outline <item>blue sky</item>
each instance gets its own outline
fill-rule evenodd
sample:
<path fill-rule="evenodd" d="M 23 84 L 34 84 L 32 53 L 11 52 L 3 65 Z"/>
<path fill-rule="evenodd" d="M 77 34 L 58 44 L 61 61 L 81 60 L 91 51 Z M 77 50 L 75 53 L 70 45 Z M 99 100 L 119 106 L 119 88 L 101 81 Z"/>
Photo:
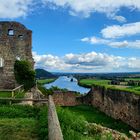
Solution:
<path fill-rule="evenodd" d="M 89 0 L 85 1 L 81 0 L 38 0 L 38 2 L 35 0 L 0 0 L 0 20 L 14 20 L 23 23 L 25 26 L 33 31 L 33 55 L 36 62 L 35 67 L 40 67 L 45 69 L 49 71 L 62 72 L 133 72 L 140 71 L 140 0 L 131 1 L 133 0 L 117 0 L 116 2 L 113 0 Z M 10 5 L 7 3 L 11 3 Z"/>

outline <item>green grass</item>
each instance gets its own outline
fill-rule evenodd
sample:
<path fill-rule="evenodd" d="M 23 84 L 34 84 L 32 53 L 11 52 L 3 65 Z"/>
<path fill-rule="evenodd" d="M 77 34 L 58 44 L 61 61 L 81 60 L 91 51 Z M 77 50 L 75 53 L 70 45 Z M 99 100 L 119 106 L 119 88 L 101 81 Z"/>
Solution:
<path fill-rule="evenodd" d="M 82 105 L 84 106 L 67 107 L 64 107 L 64 109 L 68 110 L 72 113 L 71 114 L 75 113 L 75 116 L 80 119 L 79 116 L 80 116 L 84 117 L 86 121 L 90 123 L 94 123 L 101 124 L 101 125 L 115 130 L 119 130 L 118 131 L 126 134 L 129 135 L 129 130 L 133 130 L 134 129 L 121 121 L 117 120 L 116 120 L 99 111 L 99 110 L 91 106 L 86 106 Z"/>
<path fill-rule="evenodd" d="M 109 85 L 108 82 L 111 80 L 107 80 L 93 79 L 83 79 L 79 81 L 79 85 L 84 87 L 88 87 L 97 86 L 104 87 L 105 89 L 109 89 L 121 91 L 133 93 L 139 95 L 140 95 L 140 92 L 139 87 L 135 88 L 131 87 L 122 88 L 118 86 L 113 85 Z"/>
<path fill-rule="evenodd" d="M 2 91 L 4 92 L 0 92 L 0 98 L 7 98 L 10 97 L 8 98 L 12 97 L 12 93 L 10 92 L 6 92 Z"/>
<path fill-rule="evenodd" d="M 0 91 L 0 98 L 8 98 L 12 97 L 12 92 L 2 91 Z M 14 95 L 15 98 L 23 98 L 25 94 L 25 92 L 15 92 Z"/>
<path fill-rule="evenodd" d="M 48 138 L 48 129 L 47 110 L 47 106 L 37 107 L 27 106 L 11 105 L 13 106 L 5 105 L 4 106 L 0 106 L 0 140 L 12 140 L 47 140 Z M 86 122 L 92 122 L 100 124 L 104 126 L 112 128 L 128 134 L 128 131 L 132 129 L 131 128 L 125 124 L 119 121 L 117 121 L 109 117 L 103 113 L 102 113 L 96 109 L 90 106 L 78 106 L 74 107 L 61 107 L 57 108 L 58 115 L 60 122 L 60 123 L 64 137 L 64 140 L 101 140 L 102 136 L 101 132 L 95 131 L 92 130 L 87 127 Z M 105 135 L 106 140 L 113 140 L 111 135 Z M 85 132 L 89 132 L 86 135 Z"/>
<path fill-rule="evenodd" d="M 127 78 L 124 80 L 129 81 L 131 80 L 136 81 L 140 81 L 140 78 Z"/>
<path fill-rule="evenodd" d="M 48 126 L 47 125 L 47 107 L 37 107 L 27 106 L 13 105 L 11 106 L 7 105 L 3 105 L 5 106 L 0 106 L 0 140 L 39 140 L 47 140 L 47 138 L 46 138 L 48 134 L 47 131 Z M 40 137 L 43 136 L 45 137 Z M 44 117 L 44 121 L 43 119 Z"/>
<path fill-rule="evenodd" d="M 88 87 L 92 87 L 94 85 L 98 85 L 108 87 L 111 85 L 107 84 L 111 81 L 110 80 L 106 80 L 94 79 L 83 79 L 81 80 L 77 83 L 81 86 Z"/>
<path fill-rule="evenodd" d="M 39 110 L 39 108 L 35 107 L 27 106 L 13 105 L 9 106 L 11 105 L 2 105 L 4 106 L 0 106 L 0 118 L 6 118 L 4 117 L 9 118 L 34 118 L 38 117 L 35 115 L 38 114 Z"/>
<path fill-rule="evenodd" d="M 37 121 L 35 119 L 31 118 L 11 118 L 13 119 L 6 118 L 2 118 L 4 119 L 0 119 L 0 140 L 10 140 L 8 139 L 13 140 L 37 140 L 38 138 L 36 131 L 37 133 L 37 127 L 36 125 Z"/>
<path fill-rule="evenodd" d="M 78 114 L 75 112 L 69 109 L 72 107 L 68 108 L 58 108 L 57 111 L 61 127 L 64 139 L 65 140 L 103 140 L 102 137 L 102 133 L 100 132 L 94 131 L 94 132 L 89 129 L 87 125 L 85 116 L 84 117 L 83 112 Z M 108 137 L 107 133 L 106 135 L 104 135 L 105 140 L 113 140 L 112 137 Z"/>
<path fill-rule="evenodd" d="M 106 80 L 94 79 L 84 79 L 80 80 L 81 85 L 82 84 L 85 84 L 91 86 L 94 84 L 107 85 L 109 84 L 107 83 L 111 81 L 110 80 Z"/>
<path fill-rule="evenodd" d="M 38 84 L 41 84 L 42 85 L 50 83 L 55 81 L 57 79 L 44 79 L 40 80 L 37 80 Z"/>
<path fill-rule="evenodd" d="M 0 94 L 0 98 L 11 98 L 12 96 L 12 92 L 8 92 L 4 91 L 2 92 L 1 90 Z M 25 92 L 23 91 L 19 92 L 15 92 L 14 94 L 14 98 L 24 98 L 25 94 Z M 0 104 L 10 104 L 10 101 L 6 100 L 0 100 Z M 12 101 L 12 103 L 18 103 L 21 101 Z"/>

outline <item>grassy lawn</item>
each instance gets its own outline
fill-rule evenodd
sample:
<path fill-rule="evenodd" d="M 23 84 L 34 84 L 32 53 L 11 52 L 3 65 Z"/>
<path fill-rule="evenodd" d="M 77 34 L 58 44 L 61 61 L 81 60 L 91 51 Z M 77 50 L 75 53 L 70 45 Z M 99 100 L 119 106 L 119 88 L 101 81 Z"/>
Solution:
<path fill-rule="evenodd" d="M 37 80 L 38 84 L 43 84 L 41 85 L 46 84 L 56 81 L 55 80 L 57 79 L 43 79 L 41 80 Z"/>
<path fill-rule="evenodd" d="M 4 106 L 0 106 L 0 140 L 39 140 L 47 140 L 48 135 L 47 128 L 47 117 L 46 119 L 47 113 L 47 108 L 45 107 L 40 107 L 22 106 L 16 105 L 8 106 L 10 105 L 6 105 Z"/>
<path fill-rule="evenodd" d="M 12 93 L 10 92 L 0 92 L 0 98 L 7 98 L 10 97 L 8 98 L 12 97 Z"/>
<path fill-rule="evenodd" d="M 2 91 L 4 92 L 0 91 L 0 98 L 8 98 L 12 97 L 12 92 Z M 23 98 L 25 94 L 25 92 L 16 92 L 15 94 L 14 92 L 14 97 L 17 98 Z"/>
<path fill-rule="evenodd" d="M 12 96 L 12 92 L 0 92 L 0 98 L 11 98 Z M 24 90 L 23 92 L 18 92 L 14 93 L 14 98 L 24 98 L 25 94 Z M 10 101 L 6 100 L 0 100 L 0 104 L 10 104 Z M 12 101 L 12 103 L 19 103 L 19 101 Z"/>
<path fill-rule="evenodd" d="M 97 109 L 91 106 L 77 106 L 73 107 L 62 107 L 66 110 L 69 110 L 71 113 L 72 115 L 74 112 L 77 117 L 81 116 L 84 117 L 87 122 L 101 124 L 101 125 L 115 130 L 119 130 L 118 131 L 126 134 L 129 135 L 129 130 L 133 130 L 134 129 L 121 121 L 117 120 L 116 120 L 108 116 L 101 112 Z"/>
<path fill-rule="evenodd" d="M 35 119 L 31 118 L 13 118 L 11 119 L 7 118 L 5 118 L 0 119 L 0 139 L 3 140 L 9 140 L 7 139 L 14 140 L 36 140 L 38 139 L 37 135 L 36 131 L 37 133 L 37 125 L 36 127 L 37 121 Z"/>

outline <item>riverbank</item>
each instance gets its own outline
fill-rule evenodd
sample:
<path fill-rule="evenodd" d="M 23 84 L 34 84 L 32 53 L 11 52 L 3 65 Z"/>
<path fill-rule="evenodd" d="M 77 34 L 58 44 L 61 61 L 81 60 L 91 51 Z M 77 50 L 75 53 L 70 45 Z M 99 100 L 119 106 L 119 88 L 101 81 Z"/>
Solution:
<path fill-rule="evenodd" d="M 53 87 L 58 87 L 60 89 L 67 89 L 69 91 L 77 92 L 81 94 L 87 93 L 91 90 L 89 88 L 85 88 L 81 86 L 78 85 L 78 83 L 77 79 L 73 77 L 61 76 L 54 81 L 54 82 L 47 84 L 46 84 L 43 86 L 47 88 L 45 89 L 49 89 Z"/>
<path fill-rule="evenodd" d="M 37 83 L 43 85 L 51 83 L 55 81 L 56 79 L 57 78 L 53 78 L 51 79 L 45 79 L 37 80 Z"/>

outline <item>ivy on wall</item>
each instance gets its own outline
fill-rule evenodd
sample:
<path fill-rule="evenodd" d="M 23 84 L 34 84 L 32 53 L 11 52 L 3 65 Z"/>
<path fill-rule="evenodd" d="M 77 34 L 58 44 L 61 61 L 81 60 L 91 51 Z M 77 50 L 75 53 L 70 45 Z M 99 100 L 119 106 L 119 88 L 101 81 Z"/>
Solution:
<path fill-rule="evenodd" d="M 31 88 L 35 85 L 35 71 L 33 70 L 29 61 L 21 60 L 17 60 L 15 61 L 14 70 L 15 78 L 17 82 L 17 83 L 25 85 L 24 86 L 25 90 L 27 90 Z"/>

